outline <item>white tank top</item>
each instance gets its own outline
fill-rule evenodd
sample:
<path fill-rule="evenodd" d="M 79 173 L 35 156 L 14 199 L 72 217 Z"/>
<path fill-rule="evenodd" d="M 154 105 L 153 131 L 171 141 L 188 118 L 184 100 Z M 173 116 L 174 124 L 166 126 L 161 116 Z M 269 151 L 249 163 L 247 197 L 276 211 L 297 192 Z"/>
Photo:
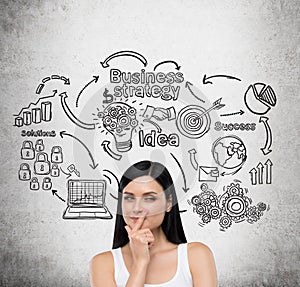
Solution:
<path fill-rule="evenodd" d="M 176 273 L 172 279 L 164 283 L 158 284 L 144 284 L 144 287 L 179 287 L 177 286 L 192 287 L 193 285 L 192 278 L 189 267 L 188 262 L 187 247 L 187 243 L 183 243 L 178 245 L 178 260 Z M 121 248 L 117 248 L 112 250 L 114 260 L 115 276 L 115 280 L 118 287 L 125 287 L 127 281 L 129 277 L 129 273 L 124 262 L 121 250 Z"/>

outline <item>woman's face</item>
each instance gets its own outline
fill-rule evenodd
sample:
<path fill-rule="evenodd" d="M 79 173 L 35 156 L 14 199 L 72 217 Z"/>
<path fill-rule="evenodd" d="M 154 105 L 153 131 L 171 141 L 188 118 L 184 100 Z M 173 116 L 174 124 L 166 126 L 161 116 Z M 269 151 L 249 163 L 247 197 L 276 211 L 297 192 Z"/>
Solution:
<path fill-rule="evenodd" d="M 123 189 L 122 200 L 122 204 L 123 216 L 126 224 L 132 228 L 135 223 L 139 217 L 143 215 L 143 211 L 147 209 L 147 213 L 144 220 L 143 224 L 140 228 L 146 228 L 153 229 L 157 228 L 162 224 L 165 214 L 165 212 L 170 210 L 172 205 L 171 199 L 167 200 L 163 189 L 161 185 L 154 179 L 150 176 L 142 176 L 137 178 L 132 181 Z"/>

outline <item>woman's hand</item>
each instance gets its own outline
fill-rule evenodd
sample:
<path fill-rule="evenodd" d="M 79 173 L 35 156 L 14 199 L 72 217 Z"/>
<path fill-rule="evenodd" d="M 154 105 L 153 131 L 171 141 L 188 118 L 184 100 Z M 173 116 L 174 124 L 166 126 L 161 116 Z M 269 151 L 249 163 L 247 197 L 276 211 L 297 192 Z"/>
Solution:
<path fill-rule="evenodd" d="M 141 227 L 143 224 L 147 211 L 144 211 L 142 216 L 138 218 L 133 227 L 131 228 L 127 225 L 125 228 L 128 234 L 131 253 L 132 253 L 133 261 L 133 265 L 140 266 L 143 264 L 147 266 L 150 261 L 150 258 L 149 249 L 152 245 L 154 241 L 154 237 L 151 231 L 147 228 L 141 229 Z"/>

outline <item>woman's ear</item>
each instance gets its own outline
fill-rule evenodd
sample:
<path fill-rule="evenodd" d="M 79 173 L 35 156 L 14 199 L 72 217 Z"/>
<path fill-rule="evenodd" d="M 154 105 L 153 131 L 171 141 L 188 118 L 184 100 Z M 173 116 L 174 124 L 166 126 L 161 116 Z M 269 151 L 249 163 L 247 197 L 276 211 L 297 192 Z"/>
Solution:
<path fill-rule="evenodd" d="M 172 208 L 172 195 L 170 194 L 167 201 L 167 207 L 166 212 L 170 212 Z"/>

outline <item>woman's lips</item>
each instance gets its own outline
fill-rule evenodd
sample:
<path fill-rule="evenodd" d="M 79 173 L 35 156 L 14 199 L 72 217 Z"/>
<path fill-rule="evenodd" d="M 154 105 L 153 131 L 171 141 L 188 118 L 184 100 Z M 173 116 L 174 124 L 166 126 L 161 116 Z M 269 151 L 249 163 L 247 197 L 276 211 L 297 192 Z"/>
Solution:
<path fill-rule="evenodd" d="M 138 222 L 136 221 L 140 218 L 138 217 L 131 217 L 129 218 L 135 222 Z"/>

